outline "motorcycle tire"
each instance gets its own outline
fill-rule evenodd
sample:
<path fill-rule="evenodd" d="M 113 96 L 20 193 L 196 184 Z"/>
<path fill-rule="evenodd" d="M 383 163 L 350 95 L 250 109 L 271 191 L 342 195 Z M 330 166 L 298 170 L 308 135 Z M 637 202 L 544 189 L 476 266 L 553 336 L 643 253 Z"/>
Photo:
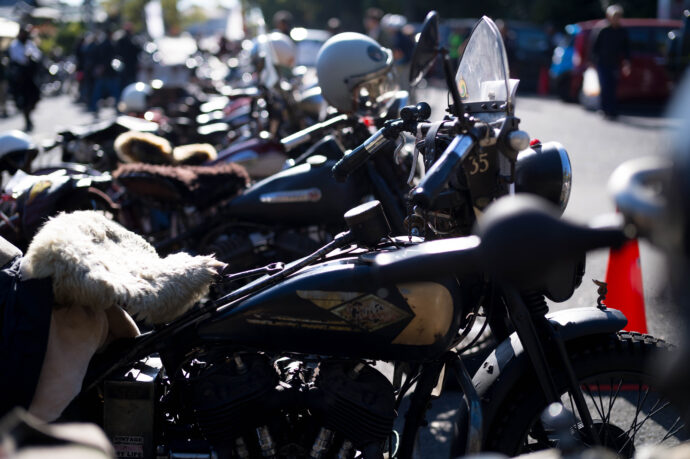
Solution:
<path fill-rule="evenodd" d="M 662 397 L 656 388 L 658 381 L 648 367 L 651 362 L 663 357 L 671 349 L 664 341 L 640 333 L 620 332 L 615 334 L 584 338 L 567 344 L 573 368 L 580 384 L 602 444 L 618 453 L 622 457 L 632 457 L 639 444 L 652 442 L 670 446 L 690 438 L 690 431 L 680 420 L 680 409 L 676 409 Z M 547 405 L 533 374 L 525 374 L 514 387 L 502 406 L 498 407 L 491 425 L 485 427 L 483 450 L 500 452 L 512 456 L 557 446 L 556 435 L 540 422 L 540 417 Z M 583 449 L 588 446 L 582 424 L 566 387 L 566 378 L 564 370 L 554 370 L 553 377 L 560 391 L 562 404 L 575 415 L 576 423 L 569 430 L 581 441 Z"/>

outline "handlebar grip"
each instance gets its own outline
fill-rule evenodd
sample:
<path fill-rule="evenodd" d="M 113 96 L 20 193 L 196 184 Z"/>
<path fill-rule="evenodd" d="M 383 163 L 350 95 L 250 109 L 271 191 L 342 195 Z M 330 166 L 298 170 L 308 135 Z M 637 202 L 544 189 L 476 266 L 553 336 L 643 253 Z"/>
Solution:
<path fill-rule="evenodd" d="M 440 157 L 429 170 L 416 188 L 412 193 L 412 201 L 423 208 L 429 208 L 440 192 L 455 172 L 467 153 L 474 147 L 474 138 L 464 135 L 455 138 Z"/>
<path fill-rule="evenodd" d="M 389 141 L 383 134 L 383 127 L 361 145 L 343 156 L 332 168 L 332 173 L 337 181 L 343 181 L 353 172 L 364 164 L 369 158 L 372 155 L 382 148 Z"/>
<path fill-rule="evenodd" d="M 668 204 L 662 194 L 653 190 L 665 189 L 671 178 L 672 172 L 672 164 L 668 159 L 657 157 L 645 157 L 625 162 L 616 169 L 609 180 L 608 187 L 610 193 L 613 197 L 617 207 L 627 220 L 635 224 L 639 233 L 644 236 L 649 236 L 658 228 Z"/>

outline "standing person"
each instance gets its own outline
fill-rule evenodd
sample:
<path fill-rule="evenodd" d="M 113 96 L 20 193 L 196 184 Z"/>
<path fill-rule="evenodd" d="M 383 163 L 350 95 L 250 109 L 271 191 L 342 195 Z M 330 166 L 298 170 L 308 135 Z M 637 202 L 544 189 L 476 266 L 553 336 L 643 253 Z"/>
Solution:
<path fill-rule="evenodd" d="M 97 115 L 98 113 L 98 104 L 101 98 L 114 97 L 116 106 L 119 99 L 120 92 L 119 81 L 119 75 L 117 71 L 113 66 L 113 62 L 116 56 L 115 51 L 115 45 L 112 38 L 112 30 L 106 30 L 101 41 L 95 46 L 94 53 L 94 64 L 93 71 L 94 81 L 93 92 L 90 99 L 89 106 L 89 111 Z"/>
<path fill-rule="evenodd" d="M 119 88 L 121 89 L 132 83 L 138 81 L 137 76 L 138 72 L 139 56 L 141 48 L 135 39 L 132 33 L 133 26 L 130 22 L 126 22 L 123 26 L 122 30 L 119 32 L 118 37 L 115 42 L 115 48 L 116 54 L 123 64 L 123 68 L 120 74 Z"/>
<path fill-rule="evenodd" d="M 281 32 L 289 37 L 292 29 L 293 21 L 293 15 L 289 11 L 283 10 L 279 10 L 273 15 L 272 22 L 275 31 Z"/>
<path fill-rule="evenodd" d="M 366 35 L 377 41 L 380 45 L 390 49 L 392 45 L 391 41 L 382 28 L 381 23 L 384 13 L 381 9 L 374 7 L 370 7 L 365 12 L 363 23 Z"/>
<path fill-rule="evenodd" d="M 610 5 L 606 11 L 606 19 L 604 25 L 595 34 L 592 44 L 592 59 L 596 67 L 599 79 L 601 108 L 606 119 L 615 119 L 618 114 L 616 95 L 619 77 L 619 71 L 626 76 L 630 74 L 630 53 L 629 38 L 626 29 L 621 26 L 620 21 L 624 12 L 620 5 Z"/>
<path fill-rule="evenodd" d="M 383 18 L 381 22 L 385 33 L 391 40 L 394 63 L 400 89 L 407 89 L 409 85 L 410 62 L 414 46 L 414 29 L 412 26 L 408 27 L 407 20 L 404 16 L 396 14 L 386 14 Z"/>
<path fill-rule="evenodd" d="M 9 77 L 10 89 L 17 107 L 23 113 L 25 124 L 25 131 L 30 133 L 33 129 L 33 123 L 31 119 L 31 114 L 40 99 L 40 90 L 36 80 L 40 64 L 41 54 L 37 46 L 30 38 L 31 26 L 26 24 L 19 31 L 16 39 L 12 41 L 8 50 L 9 58 Z"/>
<path fill-rule="evenodd" d="M 327 30 L 331 35 L 332 36 L 337 34 L 341 32 L 342 30 L 342 25 L 340 19 L 336 17 L 331 17 L 327 22 Z"/>
<path fill-rule="evenodd" d="M 79 87 L 79 92 L 80 94 L 79 101 L 83 103 L 88 107 L 91 102 L 94 84 L 94 70 L 97 52 L 96 49 L 97 45 L 96 40 L 97 38 L 93 32 L 87 32 L 82 43 L 79 48 L 79 53 L 82 71 Z"/>

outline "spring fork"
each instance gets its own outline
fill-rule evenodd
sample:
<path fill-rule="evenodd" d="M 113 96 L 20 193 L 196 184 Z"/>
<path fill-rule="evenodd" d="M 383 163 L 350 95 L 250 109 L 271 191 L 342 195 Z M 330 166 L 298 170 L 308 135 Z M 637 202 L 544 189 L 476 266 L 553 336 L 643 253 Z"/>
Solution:
<path fill-rule="evenodd" d="M 546 396 L 547 403 L 561 403 L 560 397 L 553 378 L 548 361 L 543 351 L 544 347 L 534 323 L 526 306 L 519 294 L 514 289 L 503 286 L 503 290 L 510 318 L 515 328 L 517 334 L 534 367 L 537 378 Z M 580 389 L 562 340 L 548 320 L 542 316 L 543 323 L 542 330 L 556 343 L 556 347 L 568 379 L 568 387 L 574 398 L 576 407 L 592 445 L 599 445 L 600 441 L 594 429 L 592 418 L 583 395 Z"/>
<path fill-rule="evenodd" d="M 442 359 L 424 364 L 416 387 L 411 396 L 409 408 L 405 416 L 405 422 L 398 457 L 401 459 L 406 459 L 412 457 L 419 427 L 425 424 L 425 415 L 431 399 L 431 394 L 438 381 L 439 376 L 447 359 Z"/>

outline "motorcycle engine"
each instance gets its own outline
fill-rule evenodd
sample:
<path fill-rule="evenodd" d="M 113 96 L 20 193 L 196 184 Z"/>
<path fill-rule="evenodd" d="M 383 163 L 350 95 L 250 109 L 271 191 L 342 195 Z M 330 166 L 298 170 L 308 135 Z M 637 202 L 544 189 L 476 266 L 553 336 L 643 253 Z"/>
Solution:
<path fill-rule="evenodd" d="M 266 355 L 257 353 L 236 355 L 199 369 L 187 381 L 189 391 L 187 399 L 200 431 L 220 457 L 343 457 L 354 457 L 356 451 L 362 452 L 364 457 L 382 452 L 386 441 L 392 432 L 395 415 L 395 400 L 393 388 L 387 378 L 368 364 L 355 361 L 329 360 L 309 362 L 287 358 L 271 359 Z"/>

